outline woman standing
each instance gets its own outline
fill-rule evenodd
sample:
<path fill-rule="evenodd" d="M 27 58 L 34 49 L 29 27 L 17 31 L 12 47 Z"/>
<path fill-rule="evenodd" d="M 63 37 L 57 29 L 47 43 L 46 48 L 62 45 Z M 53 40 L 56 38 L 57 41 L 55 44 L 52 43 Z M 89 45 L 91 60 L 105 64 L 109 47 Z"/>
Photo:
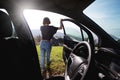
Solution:
<path fill-rule="evenodd" d="M 40 27 L 41 32 L 42 36 L 42 40 L 40 42 L 40 50 L 41 56 L 40 61 L 42 74 L 44 77 L 45 79 L 46 77 L 46 70 L 48 70 L 49 72 L 50 68 L 50 56 L 52 45 L 50 41 L 53 37 L 53 36 L 57 31 L 58 30 L 62 29 L 62 24 L 60 19 L 60 27 L 58 27 L 50 26 L 50 22 L 51 23 L 49 18 L 47 17 L 46 16 L 43 20 L 43 26 Z M 45 67 L 45 63 L 46 61 L 47 68 Z"/>

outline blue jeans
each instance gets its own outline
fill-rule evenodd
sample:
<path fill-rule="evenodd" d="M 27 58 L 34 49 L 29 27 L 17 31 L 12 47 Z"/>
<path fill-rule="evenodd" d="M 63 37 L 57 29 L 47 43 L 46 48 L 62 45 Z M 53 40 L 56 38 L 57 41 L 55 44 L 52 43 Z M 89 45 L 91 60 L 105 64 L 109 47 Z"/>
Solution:
<path fill-rule="evenodd" d="M 41 69 L 43 70 L 47 69 L 45 67 L 45 61 L 47 65 L 48 64 L 50 63 L 50 57 L 51 49 L 52 45 L 51 42 L 43 40 L 41 40 L 40 43 L 40 51 L 41 55 L 40 59 Z"/>

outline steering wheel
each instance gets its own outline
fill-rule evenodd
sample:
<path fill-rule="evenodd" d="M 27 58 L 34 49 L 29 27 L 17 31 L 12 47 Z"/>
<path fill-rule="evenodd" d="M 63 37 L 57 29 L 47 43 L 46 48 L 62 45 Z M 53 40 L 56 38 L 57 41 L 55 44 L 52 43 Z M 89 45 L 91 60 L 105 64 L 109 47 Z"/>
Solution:
<path fill-rule="evenodd" d="M 91 60 L 91 48 L 88 42 L 84 41 L 83 41 L 79 43 L 73 48 L 73 49 L 67 61 L 66 60 L 66 64 L 65 69 L 66 67 L 65 72 L 65 80 L 83 80 L 88 70 Z"/>

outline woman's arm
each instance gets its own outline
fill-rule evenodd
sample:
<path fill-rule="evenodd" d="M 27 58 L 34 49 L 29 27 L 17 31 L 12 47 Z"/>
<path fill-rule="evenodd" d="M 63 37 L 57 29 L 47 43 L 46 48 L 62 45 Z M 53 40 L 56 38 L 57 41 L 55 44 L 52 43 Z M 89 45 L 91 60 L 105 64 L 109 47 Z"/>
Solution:
<path fill-rule="evenodd" d="M 63 28 L 62 22 L 62 18 L 60 21 L 60 27 L 57 29 L 59 30 Z"/>

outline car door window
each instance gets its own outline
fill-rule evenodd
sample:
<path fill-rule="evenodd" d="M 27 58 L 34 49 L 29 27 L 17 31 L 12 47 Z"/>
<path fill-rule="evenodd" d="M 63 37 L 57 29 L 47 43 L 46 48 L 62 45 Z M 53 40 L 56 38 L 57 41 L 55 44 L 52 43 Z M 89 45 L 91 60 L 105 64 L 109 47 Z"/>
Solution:
<path fill-rule="evenodd" d="M 69 36 L 69 37 L 75 41 L 85 41 L 83 40 L 88 41 L 88 34 L 82 29 L 77 25 L 74 23 L 70 21 L 63 21 L 64 28 L 65 32 L 65 35 Z"/>

